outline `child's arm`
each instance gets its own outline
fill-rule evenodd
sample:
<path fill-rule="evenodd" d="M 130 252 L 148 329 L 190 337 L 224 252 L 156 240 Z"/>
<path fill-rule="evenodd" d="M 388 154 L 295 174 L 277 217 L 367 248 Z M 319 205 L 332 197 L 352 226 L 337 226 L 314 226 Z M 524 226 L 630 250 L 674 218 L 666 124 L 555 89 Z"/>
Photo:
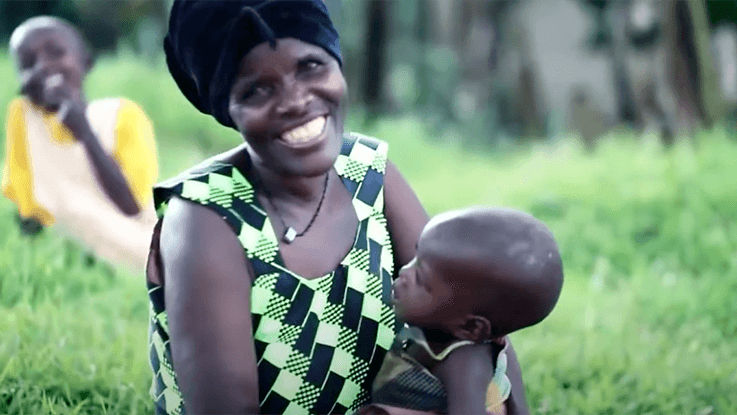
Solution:
<path fill-rule="evenodd" d="M 120 168 L 113 158 L 105 152 L 86 119 L 84 106 L 72 104 L 74 108 L 70 108 L 66 119 L 79 118 L 80 120 L 72 122 L 79 123 L 73 127 L 77 130 L 70 128 L 78 141 L 82 142 L 88 156 L 92 163 L 96 177 L 106 194 L 124 214 L 131 216 L 138 214 L 140 209 Z"/>
<path fill-rule="evenodd" d="M 64 124 L 72 133 L 78 141 L 82 143 L 93 166 L 94 173 L 104 192 L 123 213 L 130 216 L 138 214 L 140 209 L 125 177 L 114 158 L 106 153 L 88 122 L 86 115 L 86 103 L 81 100 L 71 99 L 69 93 L 63 85 L 48 90 L 45 97 L 46 101 L 52 103 L 57 102 L 61 104 L 57 115 Z"/>
<path fill-rule="evenodd" d="M 36 234 L 45 226 L 53 224 L 53 216 L 36 202 L 32 189 L 32 178 L 27 151 L 27 141 L 23 107 L 20 99 L 16 99 L 9 105 L 6 117 L 5 163 L 3 168 L 2 187 L 2 194 L 16 204 L 18 211 L 17 219 L 23 234 Z"/>
<path fill-rule="evenodd" d="M 117 115 L 116 128 L 116 143 L 112 154 L 124 175 L 139 206 L 143 209 L 147 206 L 152 207 L 152 188 L 158 178 L 158 160 L 153 125 L 141 107 L 137 104 L 124 98 Z"/>

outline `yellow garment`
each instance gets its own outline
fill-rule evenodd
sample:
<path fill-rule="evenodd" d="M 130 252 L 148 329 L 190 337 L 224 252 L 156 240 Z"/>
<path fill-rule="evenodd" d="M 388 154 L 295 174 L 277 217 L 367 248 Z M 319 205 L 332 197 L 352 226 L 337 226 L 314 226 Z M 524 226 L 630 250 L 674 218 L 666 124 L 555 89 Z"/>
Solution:
<path fill-rule="evenodd" d="M 150 121 L 141 108 L 131 101 L 124 99 L 117 115 L 115 138 L 115 146 L 112 153 L 113 158 L 117 161 L 141 209 L 151 203 L 151 189 L 158 177 L 158 168 L 153 129 Z M 10 103 L 7 115 L 6 130 L 6 158 L 3 172 L 2 187 L 3 194 L 17 205 L 20 215 L 26 218 L 32 218 L 47 226 L 53 224 L 55 220 L 52 214 L 36 200 L 34 192 L 32 174 L 28 153 L 27 132 L 24 113 L 24 98 L 17 98 Z M 44 121 L 52 138 L 61 145 L 76 141 L 70 131 L 52 114 L 44 111 Z M 34 105 L 25 100 L 26 104 Z"/>

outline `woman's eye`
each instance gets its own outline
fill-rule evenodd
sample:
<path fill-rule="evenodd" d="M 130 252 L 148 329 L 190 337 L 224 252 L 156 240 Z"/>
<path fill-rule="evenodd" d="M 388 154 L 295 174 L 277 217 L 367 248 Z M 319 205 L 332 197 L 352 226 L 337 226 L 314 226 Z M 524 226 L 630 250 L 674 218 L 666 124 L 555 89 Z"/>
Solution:
<path fill-rule="evenodd" d="M 324 64 L 320 61 L 315 59 L 308 59 L 299 62 L 299 70 L 304 72 L 305 71 L 311 71 L 316 69 L 322 66 Z"/>
<path fill-rule="evenodd" d="M 247 100 L 257 98 L 262 98 L 268 96 L 271 90 L 271 88 L 267 86 L 263 85 L 257 85 L 248 89 L 243 95 L 243 100 Z"/>

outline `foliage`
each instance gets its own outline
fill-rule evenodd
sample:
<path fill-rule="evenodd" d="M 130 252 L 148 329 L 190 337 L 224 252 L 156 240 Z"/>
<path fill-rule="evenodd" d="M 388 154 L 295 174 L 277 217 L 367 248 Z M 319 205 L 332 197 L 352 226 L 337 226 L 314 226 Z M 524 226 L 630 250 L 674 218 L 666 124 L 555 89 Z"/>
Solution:
<path fill-rule="evenodd" d="M 423 117 L 384 118 L 368 133 L 390 141 L 390 156 L 407 178 L 430 213 L 473 204 L 503 205 L 527 210 L 550 225 L 561 247 L 567 277 L 559 305 L 546 322 L 511 336 L 523 368 L 529 403 L 536 414 L 737 414 L 737 329 L 735 293 L 737 289 L 737 196 L 736 144 L 721 129 L 702 134 L 692 143 L 680 143 L 666 151 L 653 139 L 638 140 L 625 134 L 609 137 L 592 153 L 586 153 L 576 141 L 565 137 L 534 145 L 500 145 L 488 151 L 463 150 L 452 131 L 431 141 Z M 119 272 L 111 276 L 102 265 L 85 266 L 80 249 L 47 231 L 34 241 L 20 235 L 13 220 L 13 204 L 0 198 L 0 414 L 141 414 L 153 412 L 147 395 L 150 379 L 147 358 L 147 300 L 143 276 Z M 90 98 L 121 94 L 139 102 L 153 120 L 158 138 L 163 178 L 239 142 L 238 135 L 200 114 L 180 95 L 161 64 L 152 66 L 127 55 L 102 58 L 87 85 Z M 17 88 L 0 88 L 0 106 L 5 107 Z M 0 56 L 0 76 L 12 80 L 11 65 Z M 360 117 L 352 117 L 349 126 L 359 125 Z"/>

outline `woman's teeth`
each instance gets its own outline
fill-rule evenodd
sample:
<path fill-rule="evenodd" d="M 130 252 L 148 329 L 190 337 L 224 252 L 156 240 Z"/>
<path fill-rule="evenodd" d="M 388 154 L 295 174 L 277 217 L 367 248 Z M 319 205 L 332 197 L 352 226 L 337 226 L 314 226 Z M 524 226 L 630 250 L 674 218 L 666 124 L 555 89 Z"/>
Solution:
<path fill-rule="evenodd" d="M 318 137 L 323 132 L 326 122 L 326 118 L 322 116 L 310 121 L 283 134 L 282 135 L 282 139 L 290 143 L 300 143 L 309 141 Z"/>

